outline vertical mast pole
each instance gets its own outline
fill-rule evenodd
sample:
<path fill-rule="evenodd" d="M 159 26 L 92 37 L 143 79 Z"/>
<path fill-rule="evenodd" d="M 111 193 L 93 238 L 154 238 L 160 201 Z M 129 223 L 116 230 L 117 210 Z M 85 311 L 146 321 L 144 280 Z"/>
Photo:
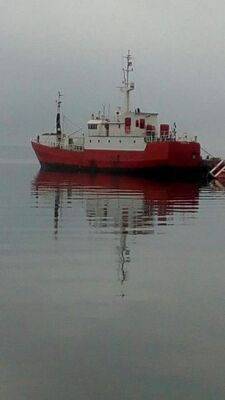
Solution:
<path fill-rule="evenodd" d="M 129 64 L 130 54 L 130 50 L 128 50 L 128 54 L 126 58 L 127 62 L 126 69 L 127 74 L 126 85 L 127 91 L 126 89 L 127 105 L 127 110 L 125 111 L 129 112 L 130 107 L 130 103 L 129 88 Z"/>
<path fill-rule="evenodd" d="M 130 110 L 130 90 L 131 92 L 134 88 L 134 84 L 131 84 L 129 81 L 129 74 L 132 70 L 133 72 L 132 63 L 132 57 L 130 53 L 130 50 L 128 50 L 128 52 L 126 56 L 123 57 L 126 59 L 126 64 L 123 68 L 123 73 L 124 77 L 123 81 L 123 85 L 121 88 L 122 91 L 125 95 L 126 104 L 125 107 L 125 112 L 129 112 Z"/>
<path fill-rule="evenodd" d="M 61 138 L 62 131 L 61 128 L 61 113 L 60 109 L 62 101 L 60 100 L 62 96 L 62 95 L 59 90 L 58 94 L 58 98 L 56 102 L 57 103 L 57 107 L 56 124 L 56 133 L 59 139 L 60 138 Z"/>

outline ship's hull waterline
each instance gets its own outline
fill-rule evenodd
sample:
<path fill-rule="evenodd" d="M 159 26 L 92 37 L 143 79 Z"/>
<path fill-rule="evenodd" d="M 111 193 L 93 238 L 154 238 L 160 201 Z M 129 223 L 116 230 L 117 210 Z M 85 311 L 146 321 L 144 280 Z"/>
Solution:
<path fill-rule="evenodd" d="M 150 170 L 163 172 L 176 171 L 181 173 L 185 171 L 190 172 L 198 171 L 201 167 L 200 146 L 198 142 L 187 142 L 189 143 L 174 141 L 147 143 L 144 151 L 99 150 L 88 149 L 81 151 L 70 150 L 54 147 L 47 146 L 32 140 L 32 146 L 43 169 L 54 170 L 74 170 L 107 171 L 133 173 L 149 173 Z"/>

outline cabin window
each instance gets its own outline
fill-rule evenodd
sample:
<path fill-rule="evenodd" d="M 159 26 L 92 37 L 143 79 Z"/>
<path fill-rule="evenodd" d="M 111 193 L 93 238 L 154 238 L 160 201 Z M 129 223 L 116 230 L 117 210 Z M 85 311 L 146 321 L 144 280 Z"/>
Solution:
<path fill-rule="evenodd" d="M 134 140 L 134 143 L 136 143 L 136 140 Z"/>
<path fill-rule="evenodd" d="M 110 140 L 108 140 L 108 143 L 110 143 Z"/>
<path fill-rule="evenodd" d="M 145 128 L 145 119 L 140 119 L 140 128 L 143 129 Z"/>
<path fill-rule="evenodd" d="M 97 129 L 97 124 L 88 124 L 88 129 Z"/>
<path fill-rule="evenodd" d="M 139 120 L 136 120 L 136 124 L 135 122 L 136 127 L 139 127 Z"/>
<path fill-rule="evenodd" d="M 91 143 L 91 140 L 88 141 Z"/>

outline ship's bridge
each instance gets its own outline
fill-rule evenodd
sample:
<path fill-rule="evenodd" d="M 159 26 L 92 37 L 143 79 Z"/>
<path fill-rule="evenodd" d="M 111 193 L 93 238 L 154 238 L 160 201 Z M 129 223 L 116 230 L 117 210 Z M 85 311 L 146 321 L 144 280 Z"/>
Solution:
<path fill-rule="evenodd" d="M 96 118 L 93 117 L 92 119 L 88 121 L 88 136 L 108 136 L 109 128 L 109 124 L 112 123 L 108 120 L 109 119 L 96 117 Z"/>
<path fill-rule="evenodd" d="M 133 112 L 126 112 L 122 114 L 117 114 L 113 121 L 112 120 L 105 118 L 94 117 L 88 121 L 88 136 L 141 136 L 141 137 L 145 136 L 149 131 L 153 132 L 157 137 L 158 133 L 158 113 L 150 113 L 142 112 L 138 109 Z"/>
<path fill-rule="evenodd" d="M 95 118 L 97 119 L 92 119 L 88 121 L 88 130 L 98 130 L 99 126 L 103 124 L 104 121 L 101 119 L 99 119 Z"/>

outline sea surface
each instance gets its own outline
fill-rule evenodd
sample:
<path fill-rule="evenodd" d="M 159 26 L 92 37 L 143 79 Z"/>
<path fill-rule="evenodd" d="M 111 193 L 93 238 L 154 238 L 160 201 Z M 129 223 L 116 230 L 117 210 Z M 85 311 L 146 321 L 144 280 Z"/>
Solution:
<path fill-rule="evenodd" d="M 139 178 L 103 174 L 91 175 L 84 173 L 69 174 L 41 172 L 30 147 L 0 146 L 0 398 L 4 400 L 212 400 L 225 400 L 225 190 L 209 184 L 185 182 L 160 182 Z"/>

